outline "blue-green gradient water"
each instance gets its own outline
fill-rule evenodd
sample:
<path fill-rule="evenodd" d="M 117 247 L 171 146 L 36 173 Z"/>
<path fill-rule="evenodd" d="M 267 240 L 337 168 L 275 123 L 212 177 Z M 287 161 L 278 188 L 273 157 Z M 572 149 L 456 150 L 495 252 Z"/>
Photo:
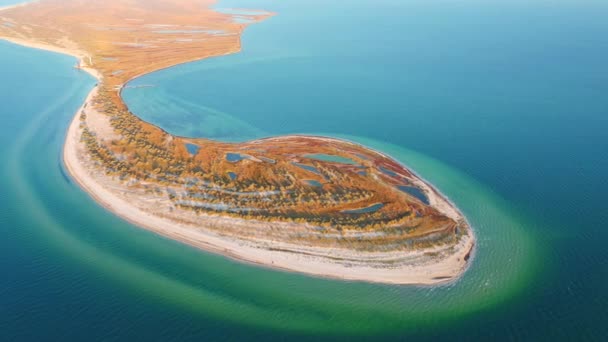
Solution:
<path fill-rule="evenodd" d="M 0 273 L 0 340 L 202 340 L 287 339 L 556 340 L 602 340 L 608 333 L 608 250 L 606 246 L 608 215 L 603 195 L 608 192 L 608 31 L 608 4 L 598 1 L 369 1 L 332 2 L 318 1 L 222 0 L 218 8 L 244 7 L 276 11 L 279 15 L 245 30 L 241 54 L 193 63 L 148 75 L 132 83 L 156 84 L 154 88 L 126 89 L 124 96 L 134 113 L 176 134 L 238 140 L 290 133 L 319 133 L 351 139 L 392 155 L 433 183 L 462 209 L 476 231 L 479 246 L 472 266 L 459 282 L 439 287 L 388 286 L 334 281 L 263 269 L 195 250 L 129 225 L 105 211 L 70 181 L 61 165 L 61 149 L 67 125 L 95 81 L 72 68 L 74 59 L 0 42 L 0 158 Z"/>

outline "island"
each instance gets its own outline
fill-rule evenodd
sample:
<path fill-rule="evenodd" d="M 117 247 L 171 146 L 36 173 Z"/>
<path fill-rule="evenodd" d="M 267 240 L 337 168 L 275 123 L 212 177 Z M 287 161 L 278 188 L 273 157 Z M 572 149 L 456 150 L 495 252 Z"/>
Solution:
<path fill-rule="evenodd" d="M 192 61 L 235 53 L 241 50 L 241 34 L 247 26 L 267 19 L 276 14 L 263 11 L 221 12 L 213 9 L 214 0 L 110 0 L 104 1 L 42 0 L 0 9 L 0 38 L 22 45 L 68 54 L 77 57 L 77 68 L 88 72 L 99 81 L 74 117 L 67 131 L 63 154 L 65 167 L 73 179 L 101 205 L 127 221 L 161 235 L 201 249 L 267 267 L 338 279 L 395 284 L 439 284 L 457 279 L 469 266 L 475 243 L 473 231 L 462 213 L 442 194 L 411 170 L 385 154 L 355 143 L 329 137 L 299 135 L 281 136 L 237 143 L 172 135 L 134 115 L 122 100 L 121 91 L 138 76 Z"/>

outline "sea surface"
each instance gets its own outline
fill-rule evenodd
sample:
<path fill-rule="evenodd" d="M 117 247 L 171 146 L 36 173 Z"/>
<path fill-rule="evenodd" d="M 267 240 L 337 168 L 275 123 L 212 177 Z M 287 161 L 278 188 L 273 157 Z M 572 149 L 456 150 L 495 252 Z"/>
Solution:
<path fill-rule="evenodd" d="M 608 209 L 605 199 L 608 183 L 608 2 L 567 0 L 513 1 L 382 0 L 372 1 L 221 0 L 216 7 L 247 16 L 233 8 L 265 9 L 278 13 L 273 18 L 245 29 L 242 53 L 179 66 L 142 77 L 131 84 L 152 84 L 156 87 L 125 89 L 124 96 L 133 113 L 175 134 L 238 141 L 292 133 L 322 134 L 352 140 L 392 155 L 438 187 L 464 212 L 475 230 L 479 244 L 471 267 L 458 282 L 436 287 L 390 286 L 322 279 L 246 265 L 194 249 L 134 227 L 101 208 L 69 178 L 61 162 L 61 150 L 68 123 L 96 81 L 74 68 L 74 58 L 0 42 L 0 341 L 111 340 L 337 340 L 604 340 L 608 333 Z"/>

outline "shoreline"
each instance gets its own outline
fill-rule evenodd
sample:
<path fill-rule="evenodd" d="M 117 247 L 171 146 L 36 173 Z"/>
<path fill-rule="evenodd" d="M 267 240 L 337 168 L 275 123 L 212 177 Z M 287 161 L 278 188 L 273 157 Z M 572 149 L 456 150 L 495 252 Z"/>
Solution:
<path fill-rule="evenodd" d="M 470 233 L 462 237 L 458 251 L 441 261 L 428 265 L 407 265 L 397 268 L 354 266 L 347 267 L 342 264 L 327 262 L 327 258 L 319 257 L 317 253 L 310 256 L 306 252 L 299 253 L 265 249 L 247 244 L 247 242 L 218 235 L 210 231 L 202 231 L 203 226 L 196 227 L 151 214 L 145 211 L 113 192 L 96 180 L 79 158 L 79 114 L 89 106 L 98 89 L 98 84 L 89 92 L 83 104 L 75 114 L 67 129 L 63 149 L 63 163 L 71 178 L 90 196 L 99 204 L 113 214 L 136 226 L 198 249 L 222 255 L 237 261 L 272 269 L 298 273 L 324 278 L 387 284 L 430 285 L 440 285 L 457 281 L 471 264 L 474 255 L 475 237 L 469 224 Z M 10 43 L 72 56 L 80 61 L 89 56 L 81 51 L 65 49 L 41 43 L 12 38 L 0 37 Z M 420 177 L 422 183 L 433 191 L 430 194 L 451 205 L 459 219 L 467 220 L 457 208 L 429 183 Z M 220 221 L 224 224 L 236 225 L 246 223 L 244 219 L 220 218 L 209 216 L 210 220 Z M 89 67 L 80 68 L 92 76 L 100 83 L 103 77 L 97 70 Z M 331 137 L 299 135 L 313 138 L 346 142 L 362 146 L 355 142 Z M 122 102 L 121 90 L 131 81 L 149 73 L 145 73 L 132 78 L 118 89 L 119 96 Z M 292 135 L 265 138 L 256 140 L 283 139 Z M 385 153 L 365 147 L 369 150 L 389 158 Z M 414 256 L 420 256 L 419 252 L 402 252 Z M 321 253 L 312 247 L 312 252 Z"/>

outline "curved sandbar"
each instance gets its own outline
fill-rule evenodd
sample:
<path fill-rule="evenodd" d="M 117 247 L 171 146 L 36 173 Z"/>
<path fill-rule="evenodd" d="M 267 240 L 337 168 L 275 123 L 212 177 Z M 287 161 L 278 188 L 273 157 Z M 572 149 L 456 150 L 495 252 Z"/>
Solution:
<path fill-rule="evenodd" d="M 133 77 L 184 62 L 239 51 L 240 40 L 209 37 L 218 41 L 211 52 L 194 45 L 181 51 L 147 30 L 148 39 L 136 46 L 95 44 L 94 32 L 83 41 L 76 35 L 56 40 L 56 31 L 48 29 L 37 32 L 30 27 L 22 31 L 10 28 L 9 35 L 17 43 L 69 53 L 81 59 L 78 67 L 98 71 L 93 75 L 100 80 L 69 127 L 64 148 L 65 165 L 74 179 L 101 204 L 124 219 L 162 235 L 200 248 L 261 265 L 332 278 L 403 284 L 435 284 L 455 279 L 465 270 L 474 245 L 474 236 L 462 214 L 436 190 L 412 172 L 387 156 L 354 143 L 326 137 L 286 136 L 235 144 L 171 136 L 158 128 L 140 120 L 128 111 L 119 95 L 122 85 Z M 53 2 L 42 2 L 30 9 L 34 14 L 37 7 L 56 10 L 54 18 L 64 28 L 70 25 L 82 30 L 78 23 L 63 23 L 61 14 L 91 10 L 69 0 L 65 6 L 53 7 Z M 193 1 L 184 1 L 172 9 L 176 14 L 174 26 L 186 21 L 184 12 L 190 13 Z M 315 153 L 351 159 L 353 163 L 308 160 L 306 156 Z M 139 21 L 136 13 L 129 13 L 129 30 L 143 30 L 151 24 Z M 427 196 L 428 204 L 398 188 L 403 186 L 414 187 Z M 117 39 L 130 34 L 113 30 L 101 34 L 100 40 Z M 187 151 L 186 143 L 201 147 L 194 156 Z M 142 61 L 151 59 L 155 52 L 157 60 L 150 66 L 142 66 Z M 313 180 L 322 186 L 308 186 L 300 180 Z M 11 20 L 18 21 L 29 17 L 27 11 Z M 152 9 L 143 18 L 149 18 L 161 14 Z M 232 26 L 220 20 L 220 25 L 227 31 Z M 104 6 L 94 13 L 103 17 Z M 116 6 L 124 4 L 122 0 L 115 0 Z M 231 160 L 227 155 L 243 156 Z M 168 5 L 160 0 L 153 3 Z"/>

